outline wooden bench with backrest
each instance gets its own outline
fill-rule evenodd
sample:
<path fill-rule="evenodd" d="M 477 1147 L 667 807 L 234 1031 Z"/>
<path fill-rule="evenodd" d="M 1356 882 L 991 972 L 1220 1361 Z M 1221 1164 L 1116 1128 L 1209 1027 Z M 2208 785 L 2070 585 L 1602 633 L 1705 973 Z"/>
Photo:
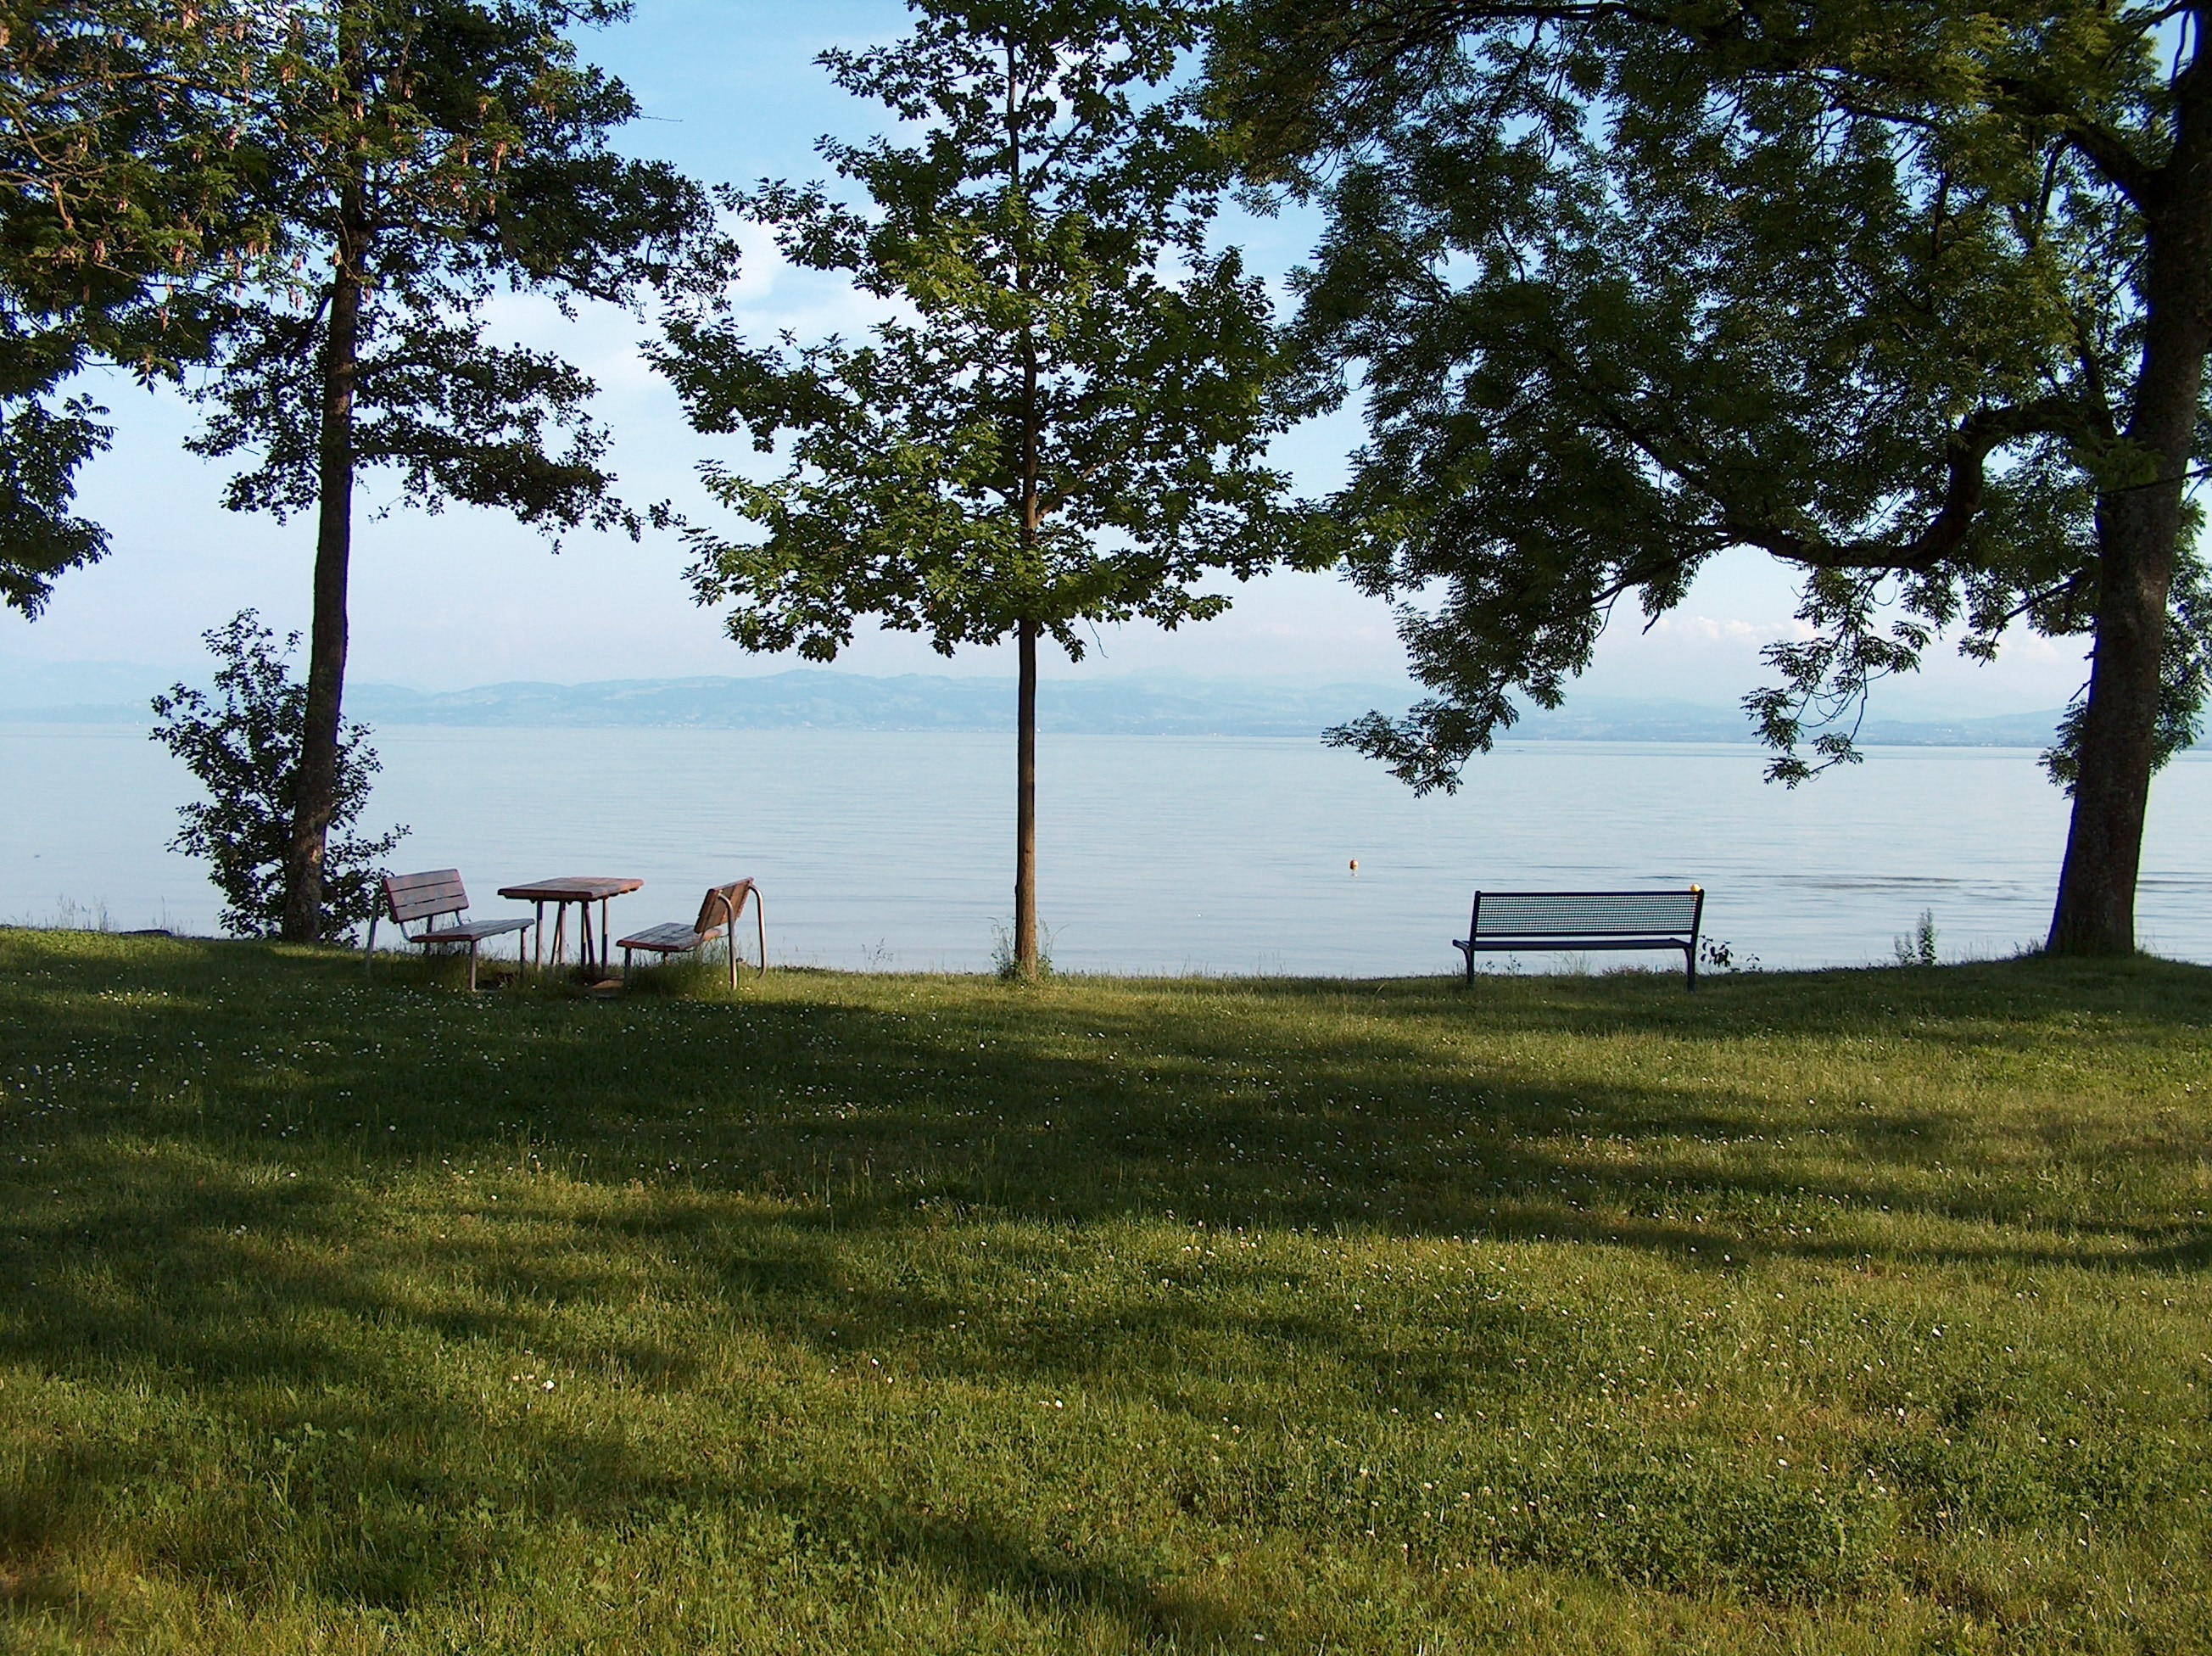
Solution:
<path fill-rule="evenodd" d="M 669 922 L 618 940 L 617 946 L 623 951 L 623 978 L 628 981 L 633 950 L 667 955 L 697 952 L 717 937 L 727 936 L 731 987 L 737 985 L 738 954 L 735 941 L 737 922 L 750 899 L 756 916 L 760 953 L 758 971 L 764 976 L 766 967 L 764 907 L 754 880 L 748 878 L 711 888 L 705 895 L 696 924 L 687 928 L 680 922 Z"/>
<path fill-rule="evenodd" d="M 364 953 L 365 967 L 372 959 L 380 914 L 388 914 L 406 942 L 424 947 L 466 945 L 469 952 L 469 986 L 476 989 L 478 947 L 483 940 L 512 932 L 528 932 L 536 922 L 531 918 L 471 921 L 462 918 L 470 903 L 458 870 L 446 869 L 403 875 L 386 875 L 382 881 L 383 909 L 371 915 Z M 410 935 L 406 925 L 417 920 L 428 922 L 420 932 Z"/>
<path fill-rule="evenodd" d="M 1687 987 L 1695 989 L 1698 938 L 1704 893 L 1701 886 L 1676 891 L 1535 892 L 1476 892 L 1468 938 L 1453 941 L 1465 957 L 1467 982 L 1471 984 L 1475 976 L 1475 953 L 1480 950 L 1680 949 L 1685 957 Z"/>

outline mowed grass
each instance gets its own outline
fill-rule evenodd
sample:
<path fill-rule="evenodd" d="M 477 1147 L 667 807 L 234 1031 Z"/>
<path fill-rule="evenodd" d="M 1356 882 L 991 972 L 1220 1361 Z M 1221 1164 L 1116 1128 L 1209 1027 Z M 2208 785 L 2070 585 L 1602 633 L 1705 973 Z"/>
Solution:
<path fill-rule="evenodd" d="M 2212 972 L 2144 961 L 1720 977 L 1686 996 L 1675 976 L 1389 983 L 969 979 L 776 972 L 732 995 L 704 972 L 615 1001 L 456 990 L 453 972 L 275 947 L 17 931 L 0 934 L 0 1639 L 8 1652 L 1392 1651 L 2177 1652 L 2212 1648 Z"/>

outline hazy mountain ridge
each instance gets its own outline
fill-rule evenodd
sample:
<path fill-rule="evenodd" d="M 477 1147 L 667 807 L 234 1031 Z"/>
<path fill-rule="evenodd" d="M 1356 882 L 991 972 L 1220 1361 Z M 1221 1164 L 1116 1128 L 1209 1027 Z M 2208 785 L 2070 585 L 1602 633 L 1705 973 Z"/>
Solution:
<path fill-rule="evenodd" d="M 442 692 L 363 683 L 348 692 L 347 715 L 375 726 L 777 728 L 1012 732 L 1016 689 L 1013 679 L 921 674 L 877 677 L 805 667 L 768 675 L 607 681 L 579 685 L 519 682 Z M 1063 734 L 1318 737 L 1322 731 L 1376 708 L 1396 712 L 1416 693 L 1406 686 L 1353 683 L 1308 685 L 1164 678 L 1048 679 L 1040 688 L 1040 728 Z M 1755 734 L 1741 709 L 1692 702 L 1573 697 L 1559 710 L 1527 712 L 1509 740 L 1753 744 Z M 2045 746 L 2060 716 L 2057 710 L 1937 721 L 1869 717 L 1859 734 L 1867 746 Z M 0 721 L 145 724 L 145 703 L 120 701 L 42 705 L 19 678 Z"/>
<path fill-rule="evenodd" d="M 878 679 L 820 669 L 798 669 L 758 678 L 626 681 L 579 685 L 505 685 L 459 692 L 425 693 L 365 686 L 353 703 L 363 719 L 390 724 L 521 724 L 1010 732 L 1015 728 L 1015 680 L 914 674 Z M 1370 685 L 1286 686 L 1253 683 L 1150 679 L 1048 679 L 1040 687 L 1038 722 L 1042 730 L 1085 734 L 1307 735 L 1404 694 Z"/>

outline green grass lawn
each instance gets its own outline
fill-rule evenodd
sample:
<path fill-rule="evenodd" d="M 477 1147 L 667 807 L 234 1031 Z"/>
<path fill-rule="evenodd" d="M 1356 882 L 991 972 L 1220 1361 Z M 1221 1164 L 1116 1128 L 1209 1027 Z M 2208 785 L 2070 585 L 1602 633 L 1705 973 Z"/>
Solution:
<path fill-rule="evenodd" d="M 611 1002 L 508 989 L 469 997 L 441 971 L 274 947 L 7 930 L 0 964 L 0 1649 L 248 1652 L 1152 1651 L 2200 1651 L 2212 1648 L 2212 972 L 2143 961 L 1723 977 L 1686 996 L 1678 975 L 1385 983 L 1066 979 L 1025 989 L 984 979 L 777 972 L 732 996 L 708 974 Z"/>

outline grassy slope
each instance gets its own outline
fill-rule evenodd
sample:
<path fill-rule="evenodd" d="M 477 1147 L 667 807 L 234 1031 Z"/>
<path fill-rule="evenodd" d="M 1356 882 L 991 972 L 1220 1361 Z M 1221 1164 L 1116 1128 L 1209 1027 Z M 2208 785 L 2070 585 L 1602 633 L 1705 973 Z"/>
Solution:
<path fill-rule="evenodd" d="M 780 973 L 727 999 L 482 996 L 283 949 L 0 931 L 0 1648 L 264 1651 L 1125 1650 L 2184 1650 L 2212 1648 L 2211 973 L 2143 963 L 2097 970 L 2051 964 L 1712 980 L 1692 1000 L 1668 977 L 1445 984 L 1066 981 L 1025 992 L 984 981 Z"/>

